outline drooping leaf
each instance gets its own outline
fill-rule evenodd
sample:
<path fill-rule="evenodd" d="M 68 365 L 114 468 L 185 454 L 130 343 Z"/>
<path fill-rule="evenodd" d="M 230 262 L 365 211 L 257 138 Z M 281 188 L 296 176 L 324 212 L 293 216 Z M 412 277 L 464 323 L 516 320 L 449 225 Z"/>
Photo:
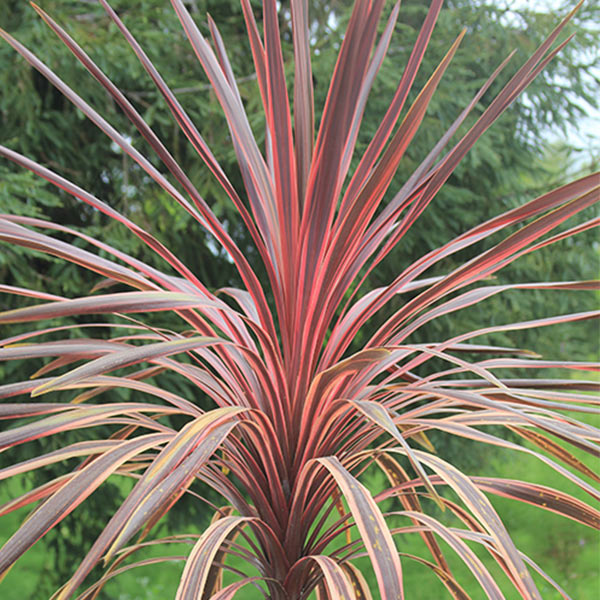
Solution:
<path fill-rule="evenodd" d="M 318 461 L 331 473 L 345 498 L 363 540 L 377 578 L 382 599 L 402 600 L 404 595 L 401 566 L 397 551 L 387 526 L 378 507 L 369 493 L 342 465 L 337 458 L 319 458 Z"/>

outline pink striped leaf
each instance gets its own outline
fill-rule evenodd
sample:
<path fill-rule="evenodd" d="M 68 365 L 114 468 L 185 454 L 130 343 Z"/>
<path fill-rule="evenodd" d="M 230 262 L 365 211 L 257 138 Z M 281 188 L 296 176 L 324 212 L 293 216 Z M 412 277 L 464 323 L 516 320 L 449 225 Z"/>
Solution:
<path fill-rule="evenodd" d="M 225 540 L 238 528 L 250 522 L 249 517 L 229 516 L 219 520 L 210 525 L 195 544 L 187 560 L 176 594 L 176 600 L 195 600 L 202 597 L 214 559 Z"/>
<path fill-rule="evenodd" d="M 309 555 L 301 558 L 298 562 L 293 565 L 288 574 L 287 578 L 291 580 L 295 579 L 296 570 L 306 567 L 305 563 L 312 561 L 321 572 L 323 579 L 323 586 L 327 593 L 328 598 L 332 600 L 356 600 L 357 596 L 356 592 L 344 569 L 336 562 L 327 555 Z"/>
<path fill-rule="evenodd" d="M 393 419 L 384 406 L 376 402 L 355 400 L 349 402 L 354 406 L 373 423 L 391 435 L 398 442 L 405 452 L 411 464 L 415 471 L 421 478 L 425 486 L 441 508 L 443 508 L 441 502 L 435 489 L 431 484 L 427 475 L 417 457 L 413 452 L 410 446 L 400 432 Z"/>
<path fill-rule="evenodd" d="M 431 531 L 436 533 L 442 539 L 456 552 L 475 577 L 485 592 L 487 597 L 491 600 L 504 600 L 504 596 L 501 591 L 496 582 L 482 562 L 466 543 L 464 543 L 456 533 L 430 516 L 420 512 L 410 511 L 403 511 L 396 514 L 405 516 L 422 523 Z"/>
<path fill-rule="evenodd" d="M 77 314 L 90 314 L 140 312 L 147 312 L 185 308 L 201 308 L 206 307 L 224 309 L 222 304 L 201 297 L 173 292 L 150 292 L 126 292 L 64 300 L 7 311 L 0 313 L 0 323 L 13 323 L 33 321 Z"/>
<path fill-rule="evenodd" d="M 0 516 L 3 516 L 13 511 L 17 510 L 35 502 L 41 501 L 52 495 L 63 486 L 71 479 L 75 476 L 76 472 L 72 472 L 60 476 L 33 489 L 28 492 L 3 504 L 0 508 Z"/>
<path fill-rule="evenodd" d="M 231 427 L 226 423 L 245 410 L 238 408 L 224 408 L 211 411 L 189 423 L 176 435 L 170 437 L 169 442 L 152 462 L 125 501 L 113 516 L 81 563 L 73 576 L 62 590 L 59 599 L 68 598 L 79 586 L 90 571 L 110 547 L 110 552 L 106 556 L 106 561 L 126 543 L 144 521 L 152 516 L 151 512 L 145 514 L 142 509 L 135 514 L 142 501 L 148 502 L 149 494 L 159 486 L 171 473 L 176 477 L 183 474 L 183 480 L 195 474 L 204 460 L 208 459 L 229 432 Z M 174 468 L 192 454 L 194 455 L 193 470 L 186 470 L 192 468 L 192 464 L 186 465 L 185 474 Z M 163 498 L 167 501 L 171 493 L 164 493 Z"/>
<path fill-rule="evenodd" d="M 3 546 L 0 550 L 0 574 L 4 573 L 11 564 L 51 528 L 73 510 L 117 469 L 122 464 L 144 451 L 166 442 L 170 436 L 163 434 L 150 434 L 135 439 L 123 442 L 117 447 L 107 451 L 79 472 L 59 489 L 54 495 L 39 508 Z"/>
<path fill-rule="evenodd" d="M 397 550 L 381 513 L 369 492 L 345 469 L 337 458 L 333 457 L 315 459 L 328 470 L 335 480 L 348 504 L 351 513 L 355 521 L 371 560 L 372 565 L 375 572 L 382 600 L 403 600 L 404 596 L 401 566 Z"/>
<path fill-rule="evenodd" d="M 436 471 L 454 490 L 473 513 L 477 516 L 479 521 L 494 540 L 497 548 L 505 560 L 511 572 L 519 583 L 519 587 L 522 593 L 527 594 L 532 598 L 541 600 L 541 596 L 519 553 L 507 532 L 504 525 L 489 501 L 466 476 L 453 466 L 439 458 L 416 450 L 417 456 L 426 464 Z"/>
<path fill-rule="evenodd" d="M 98 426 L 110 422 L 110 418 L 119 415 L 133 415 L 146 412 L 155 413 L 170 413 L 177 414 L 181 411 L 154 404 L 128 403 L 90 406 L 66 405 L 61 413 L 11 429 L 0 432 L 0 450 L 43 437 L 66 431 L 82 428 Z"/>
<path fill-rule="evenodd" d="M 227 341 L 216 338 L 211 338 L 200 336 L 196 336 L 191 338 L 150 344 L 130 349 L 113 352 L 107 356 L 103 356 L 87 363 L 36 388 L 32 395 L 38 395 L 61 388 L 66 385 L 71 385 L 93 376 L 100 375 L 119 368 L 157 359 L 182 352 L 220 344 L 227 344 Z"/>
<path fill-rule="evenodd" d="M 75 457 L 84 456 L 92 456 L 96 454 L 101 454 L 123 443 L 118 440 L 101 440 L 99 441 L 87 441 L 74 443 L 59 449 L 22 462 L 13 464 L 0 470 L 0 480 L 6 479 L 17 474 L 28 472 L 48 465 Z"/>
<path fill-rule="evenodd" d="M 391 455 L 384 452 L 375 457 L 376 462 L 385 474 L 392 486 L 395 487 L 406 481 L 410 480 L 406 472 Z M 450 573 L 450 569 L 441 549 L 434 536 L 430 531 L 422 531 L 420 534 L 435 560 L 438 568 L 448 576 Z M 415 510 L 423 513 L 420 501 L 416 493 L 409 492 L 400 496 L 400 500 L 403 504 L 406 510 Z M 413 520 L 415 525 L 418 523 Z"/>

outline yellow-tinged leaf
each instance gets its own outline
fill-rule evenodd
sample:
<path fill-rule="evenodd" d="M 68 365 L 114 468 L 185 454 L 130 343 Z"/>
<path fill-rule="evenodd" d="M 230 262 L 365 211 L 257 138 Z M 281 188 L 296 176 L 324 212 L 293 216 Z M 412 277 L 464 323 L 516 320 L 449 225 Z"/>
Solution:
<path fill-rule="evenodd" d="M 407 436 L 414 440 L 427 450 L 435 454 L 437 454 L 434 446 L 429 439 L 427 435 L 424 432 L 420 431 Z M 412 429 L 414 429 L 414 426 L 400 423 L 396 423 L 397 426 L 403 433 Z"/>
<path fill-rule="evenodd" d="M 333 501 L 340 517 L 344 518 L 347 514 L 341 496 L 334 494 Z M 346 531 L 346 541 L 349 545 L 352 541 L 351 536 L 351 532 L 349 527 Z"/>

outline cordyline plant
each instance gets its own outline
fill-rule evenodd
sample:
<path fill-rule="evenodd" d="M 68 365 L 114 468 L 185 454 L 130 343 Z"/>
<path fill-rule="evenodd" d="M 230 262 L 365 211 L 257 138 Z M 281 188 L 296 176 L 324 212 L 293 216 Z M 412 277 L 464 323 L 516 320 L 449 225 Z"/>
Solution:
<path fill-rule="evenodd" d="M 171 1 L 224 113 L 245 186 L 235 190 L 185 110 L 110 5 L 100 0 L 164 98 L 176 122 L 234 204 L 263 261 L 268 279 L 261 282 L 238 246 L 167 149 L 129 101 L 68 34 L 41 9 L 35 9 L 122 110 L 172 174 L 167 177 L 29 50 L 3 31 L 2 37 L 72 102 L 224 247 L 238 271 L 245 289 L 210 290 L 152 234 L 72 182 L 4 146 L 0 153 L 125 226 L 169 265 L 166 274 L 94 238 L 47 220 L 1 215 L 0 239 L 74 262 L 134 291 L 93 294 L 72 299 L 3 285 L 2 291 L 36 298 L 44 302 L 0 314 L 0 324 L 35 323 L 71 315 L 111 315 L 94 326 L 114 330 L 112 339 L 69 338 L 73 325 L 42 326 L 1 340 L 0 360 L 54 357 L 32 380 L 0 385 L 1 397 L 38 396 L 57 390 L 80 390 L 71 402 L 24 401 L 1 404 L 1 417 L 20 421 L 0 434 L 2 450 L 63 432 L 102 426 L 108 437 L 75 443 L 0 470 L 2 479 L 77 457 L 77 467 L 1 507 L 1 515 L 39 501 L 39 505 L 0 550 L 0 574 L 112 475 L 134 478 L 134 486 L 55 598 L 95 598 L 108 580 L 129 568 L 179 559 L 185 562 L 176 597 L 226 600 L 253 584 L 271 599 L 369 599 L 376 590 L 384 600 L 405 598 L 402 564 L 412 559 L 431 569 L 455 599 L 470 597 L 448 563 L 447 549 L 459 556 L 490 599 L 504 596 L 473 545 L 490 554 L 521 598 L 541 599 L 533 571 L 568 597 L 535 563 L 518 551 L 487 495 L 496 495 L 535 505 L 598 529 L 600 513 L 580 500 L 542 485 L 501 478 L 468 476 L 437 455 L 426 433 L 435 431 L 533 455 L 597 500 L 600 494 L 588 482 L 600 478 L 553 438 L 597 456 L 599 431 L 567 414 L 594 412 L 593 383 L 571 379 L 498 378 L 495 369 L 595 369 L 591 364 L 546 361 L 522 350 L 476 344 L 477 336 L 598 318 L 598 311 L 486 327 L 428 343 L 412 343 L 411 335 L 427 323 L 508 290 L 591 290 L 596 282 L 489 284 L 490 276 L 523 255 L 600 224 L 598 217 L 566 230 L 558 226 L 599 199 L 599 175 L 586 176 L 483 223 L 415 261 L 386 286 L 360 293 L 368 274 L 399 243 L 479 137 L 569 40 L 554 44 L 573 13 L 567 16 L 508 82 L 458 142 L 449 143 L 509 60 L 501 64 L 398 192 L 385 193 L 465 32 L 461 33 L 410 107 L 402 113 L 443 1 L 433 0 L 386 114 L 356 167 L 350 168 L 367 97 L 388 48 L 400 7 L 396 4 L 378 37 L 384 0 L 356 1 L 319 120 L 314 115 L 308 0 L 292 0 L 290 9 L 294 55 L 293 101 L 288 99 L 276 1 L 264 0 L 262 34 L 248 0 L 242 6 L 266 120 L 265 151 L 254 139 L 219 30 L 209 19 L 212 43 L 204 37 L 180 0 Z M 154 526 L 187 492 L 204 501 L 190 486 L 199 480 L 223 496 L 227 506 L 210 505 L 215 517 L 202 535 L 149 538 Z M 422 276 L 439 261 L 514 225 L 519 229 L 445 276 Z M 153 376 L 167 369 L 178 374 L 211 399 L 216 407 L 205 412 L 192 400 L 156 386 Z M 188 556 L 165 555 L 126 563 L 139 549 L 183 541 L 192 545 Z M 363 326 L 399 298 L 406 298 L 358 351 L 352 343 Z M 143 312 L 170 311 L 181 321 L 180 331 L 145 326 Z M 373 495 L 359 480 L 368 469 L 382 471 L 390 484 Z M 114 388 L 127 388 L 147 397 L 143 402 L 110 401 Z M 403 553 L 403 542 L 411 536 L 421 537 L 428 557 Z M 80 588 L 101 560 L 106 567 L 105 575 L 81 593 Z M 420 366 L 432 361 L 447 366 L 426 376 Z M 65 240 L 83 241 L 112 260 Z M 45 334 L 64 332 L 64 341 L 44 341 Z M 500 438 L 498 425 L 513 433 Z M 534 446 L 518 445 L 519 436 Z"/>

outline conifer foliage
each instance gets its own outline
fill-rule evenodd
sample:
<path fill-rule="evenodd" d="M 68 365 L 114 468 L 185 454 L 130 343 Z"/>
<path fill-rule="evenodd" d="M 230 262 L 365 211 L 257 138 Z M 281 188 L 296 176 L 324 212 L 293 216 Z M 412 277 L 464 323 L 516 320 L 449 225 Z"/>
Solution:
<path fill-rule="evenodd" d="M 569 370 L 594 371 L 595 364 L 547 361 L 528 350 L 478 343 L 478 336 L 598 318 L 599 312 L 559 315 L 479 328 L 425 344 L 410 341 L 421 326 L 509 290 L 595 290 L 594 281 L 503 283 L 493 276 L 520 257 L 599 225 L 598 217 L 573 225 L 565 222 L 599 200 L 599 174 L 584 177 L 480 224 L 405 267 L 385 287 L 364 291 L 364 280 L 403 238 L 471 147 L 570 39 L 562 34 L 572 11 L 481 111 L 481 99 L 512 59 L 507 56 L 399 190 L 388 188 L 465 33 L 461 32 L 410 106 L 407 100 L 443 2 L 432 0 L 414 47 L 379 126 L 362 156 L 353 152 L 367 100 L 399 18 L 400 4 L 386 10 L 385 0 L 356 0 L 339 52 L 324 107 L 314 107 L 309 1 L 294 0 L 283 10 L 275 0 L 264 0 L 260 23 L 249 0 L 241 1 L 265 117 L 265 144 L 256 142 L 218 26 L 209 18 L 207 40 L 181 0 L 171 0 L 174 10 L 221 106 L 244 185 L 236 189 L 181 104 L 107 0 L 99 0 L 166 101 L 176 123 L 237 210 L 263 262 L 266 276 L 260 279 L 231 234 L 133 104 L 58 23 L 36 5 L 35 10 L 130 120 L 140 136 L 134 145 L 27 48 L 3 30 L 0 35 L 142 169 L 149 177 L 221 245 L 238 271 L 243 288 L 208 289 L 178 257 L 142 226 L 63 176 L 4 146 L 0 154 L 126 227 L 164 261 L 164 272 L 101 241 L 52 221 L 0 214 L 0 240 L 72 262 L 103 277 L 96 290 L 72 299 L 0 284 L 0 290 L 40 301 L 1 314 L 0 360 L 51 359 L 28 380 L 0 384 L 1 418 L 16 421 L 0 433 L 0 450 L 13 450 L 26 442 L 75 430 L 109 432 L 0 469 L 1 480 L 70 459 L 73 469 L 0 507 L 0 515 L 38 503 L 28 518 L 0 550 L 0 574 L 108 479 L 119 475 L 134 481 L 130 492 L 54 598 L 95 598 L 106 582 L 128 569 L 174 559 L 170 554 L 136 561 L 136 553 L 149 545 L 189 542 L 176 598 L 225 600 L 253 585 L 274 600 L 328 599 L 411 598 L 403 582 L 403 565 L 415 559 L 437 576 L 453 599 L 470 598 L 448 563 L 448 551 L 459 556 L 489 599 L 504 598 L 498 583 L 472 548 L 475 543 L 491 555 L 521 598 L 541 600 L 538 574 L 565 594 L 536 564 L 519 552 L 488 497 L 496 495 L 537 506 L 599 529 L 599 511 L 564 492 L 524 481 L 467 475 L 435 453 L 431 431 L 534 456 L 598 501 L 597 475 L 567 448 L 598 455 L 598 431 L 576 415 L 595 412 L 594 382 L 568 378 Z M 156 537 L 156 525 L 185 493 L 206 504 L 215 516 L 202 535 Z M 427 273 L 447 257 L 494 236 L 495 244 L 442 276 Z M 186 398 L 157 384 L 156 375 L 169 370 L 197 387 L 198 398 Z M 280 26 L 290 19 L 294 57 L 283 56 Z M 153 325 L 151 312 L 170 312 L 181 327 L 169 329 Z M 403 552 L 403 539 L 420 536 L 428 557 Z M 197 492 L 200 481 L 223 497 L 222 507 L 209 503 Z M 369 491 L 364 475 L 382 472 L 388 485 Z M 52 319 L 84 315 L 79 332 Z M 538 370 L 540 377 L 504 376 L 515 369 Z M 561 380 L 544 377 L 554 366 L 566 370 Z M 7 325 L 24 323 L 30 326 L 7 337 Z M 96 581 L 88 576 L 102 562 L 106 573 Z M 131 401 L 120 401 L 117 388 L 131 390 Z M 383 326 L 367 328 L 373 317 L 384 315 Z M 197 399 L 210 398 L 211 410 L 202 409 Z"/>

